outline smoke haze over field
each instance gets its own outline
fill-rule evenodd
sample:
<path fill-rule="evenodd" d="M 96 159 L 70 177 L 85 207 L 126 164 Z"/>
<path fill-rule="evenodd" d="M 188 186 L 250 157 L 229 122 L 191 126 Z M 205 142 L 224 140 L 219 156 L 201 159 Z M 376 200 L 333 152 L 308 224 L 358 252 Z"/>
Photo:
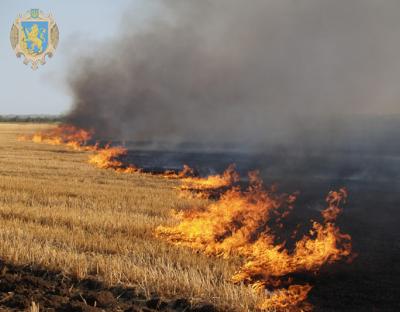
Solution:
<path fill-rule="evenodd" d="M 400 67 L 400 2 L 396 0 L 377 1 L 373 0 L 256 0 L 252 1 L 234 0 L 205 1 L 169 0 L 159 2 L 160 11 L 150 22 L 139 30 L 130 25 L 129 12 L 123 19 L 120 37 L 94 47 L 90 55 L 80 58 L 71 71 L 68 80 L 75 102 L 68 120 L 82 127 L 94 128 L 100 137 L 143 140 L 204 141 L 249 141 L 266 143 L 275 141 L 304 140 L 317 133 L 318 139 L 348 137 L 354 134 L 353 118 L 360 115 L 374 116 L 400 113 L 399 99 Z M 364 130 L 370 127 L 370 122 L 354 122 L 359 126 L 358 133 L 363 137 Z"/>

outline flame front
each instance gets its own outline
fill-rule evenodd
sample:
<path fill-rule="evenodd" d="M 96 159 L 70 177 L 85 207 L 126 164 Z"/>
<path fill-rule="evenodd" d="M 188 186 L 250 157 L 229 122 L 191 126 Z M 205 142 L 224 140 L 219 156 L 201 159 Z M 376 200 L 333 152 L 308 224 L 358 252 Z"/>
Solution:
<path fill-rule="evenodd" d="M 342 234 L 339 229 L 333 222 L 342 209 L 338 205 L 346 199 L 347 195 L 344 189 L 337 192 L 331 192 L 328 197 L 328 208 L 322 212 L 324 219 L 321 223 L 313 222 L 311 230 L 299 240 L 295 244 L 294 250 L 290 251 L 285 247 L 285 243 L 276 243 L 276 231 L 281 228 L 282 221 L 288 214 L 293 207 L 296 196 L 284 194 L 280 195 L 273 189 L 267 189 L 262 185 L 262 181 L 253 173 L 250 178 L 251 183 L 247 190 L 243 191 L 238 187 L 234 187 L 225 193 L 221 198 L 202 210 L 195 209 L 180 215 L 181 220 L 176 226 L 170 227 L 159 226 L 155 235 L 176 245 L 187 246 L 203 252 L 208 255 L 227 257 L 240 256 L 245 259 L 244 264 L 232 278 L 233 282 L 250 284 L 258 291 L 274 288 L 274 292 L 266 297 L 265 301 L 260 303 L 260 308 L 264 309 L 273 308 L 288 309 L 307 305 L 304 301 L 312 287 L 308 285 L 291 285 L 291 277 L 294 273 L 317 272 L 323 264 L 335 262 L 351 254 L 351 239 L 349 235 Z"/>
<path fill-rule="evenodd" d="M 132 173 L 140 171 L 137 167 L 131 164 L 126 164 L 120 160 L 122 157 L 127 155 L 127 150 L 123 147 L 119 146 L 113 147 L 107 145 L 104 147 L 100 147 L 98 143 L 91 145 L 88 143 L 92 138 L 94 133 L 85 129 L 81 129 L 71 125 L 59 125 L 58 127 L 44 131 L 36 133 L 31 136 L 23 136 L 19 137 L 19 140 L 29 140 L 36 143 L 43 143 L 51 145 L 63 145 L 78 151 L 91 151 L 95 153 L 89 157 L 89 163 L 94 165 L 99 168 L 104 169 L 113 169 L 118 172 L 125 173 Z"/>
<path fill-rule="evenodd" d="M 180 172 L 176 173 L 175 171 L 170 171 L 168 170 L 164 172 L 163 177 L 170 179 L 181 179 L 193 177 L 195 176 L 195 171 L 189 166 L 185 164 Z"/>
<path fill-rule="evenodd" d="M 236 166 L 232 164 L 221 174 L 212 175 L 205 177 L 200 177 L 192 175 L 181 176 L 181 184 L 180 189 L 182 197 L 191 198 L 193 197 L 206 199 L 212 197 L 216 197 L 227 188 L 238 182 L 239 182 L 239 176 L 236 170 Z"/>
<path fill-rule="evenodd" d="M 347 193 L 345 189 L 330 192 L 326 199 L 328 207 L 321 212 L 322 217 L 320 222 L 312 222 L 311 229 L 293 244 L 294 248 L 288 248 L 285 242 L 278 240 L 278 232 L 284 228 L 284 222 L 292 210 L 297 194 L 279 194 L 274 187 L 267 190 L 257 172 L 249 172 L 249 187 L 243 191 L 238 185 L 239 176 L 232 164 L 223 174 L 210 176 L 205 178 L 197 177 L 194 170 L 185 165 L 182 171 L 178 173 L 167 171 L 161 175 L 166 178 L 181 180 L 180 190 L 184 194 L 191 194 L 203 198 L 217 198 L 205 207 L 174 214 L 180 220 L 176 226 L 169 227 L 159 226 L 155 231 L 156 236 L 176 245 L 185 246 L 201 251 L 210 256 L 217 256 L 226 258 L 239 256 L 243 261 L 242 265 L 232 278 L 233 283 L 242 283 L 251 285 L 255 291 L 265 292 L 265 298 L 259 305 L 260 310 L 291 311 L 308 311 L 313 308 L 306 301 L 308 294 L 313 287 L 308 284 L 297 284 L 292 280 L 296 273 L 317 272 L 324 265 L 343 259 L 351 255 L 351 236 L 341 233 L 335 222 L 341 211 L 341 204 L 346 201 Z M 61 125 L 56 128 L 29 136 L 20 137 L 21 140 L 32 140 L 33 142 L 67 146 L 76 150 L 94 152 L 89 158 L 89 163 L 101 169 L 112 169 L 117 172 L 128 173 L 143 172 L 135 166 L 124 161 L 127 155 L 127 149 L 120 146 L 110 146 L 100 147 L 97 143 L 93 145 L 88 144 L 93 136 L 93 132 L 68 125 Z"/>
<path fill-rule="evenodd" d="M 100 149 L 93 155 L 89 157 L 89 163 L 92 164 L 101 169 L 113 169 L 118 172 L 125 173 L 131 173 L 136 172 L 140 169 L 133 165 L 127 165 L 119 159 L 127 154 L 127 149 L 123 147 L 119 146 L 115 147 L 107 146 Z"/>
<path fill-rule="evenodd" d="M 211 175 L 205 178 L 195 177 L 187 177 L 182 180 L 183 186 L 182 184 L 182 189 L 199 190 L 204 190 L 215 189 L 224 187 L 229 186 L 234 183 L 239 181 L 239 176 L 236 171 L 234 165 L 230 165 L 225 171 L 222 175 Z"/>
<path fill-rule="evenodd" d="M 310 285 L 306 284 L 307 285 L 290 285 L 287 289 L 283 289 L 277 290 L 269 294 L 267 298 L 258 306 L 262 310 L 285 311 L 289 312 L 291 311 L 295 312 L 304 311 L 312 311 L 312 306 L 304 301 L 307 299 L 308 294 L 312 288 Z M 301 307 L 299 307 L 299 303 L 301 303 Z"/>
<path fill-rule="evenodd" d="M 36 133 L 31 136 L 22 136 L 18 138 L 21 140 L 28 140 L 32 141 L 36 143 L 43 143 L 51 145 L 65 145 L 72 148 L 76 150 L 91 150 L 95 147 L 87 145 L 87 142 L 92 139 L 93 131 L 84 130 L 71 125 L 59 125 L 58 127 L 54 128 L 44 131 Z"/>

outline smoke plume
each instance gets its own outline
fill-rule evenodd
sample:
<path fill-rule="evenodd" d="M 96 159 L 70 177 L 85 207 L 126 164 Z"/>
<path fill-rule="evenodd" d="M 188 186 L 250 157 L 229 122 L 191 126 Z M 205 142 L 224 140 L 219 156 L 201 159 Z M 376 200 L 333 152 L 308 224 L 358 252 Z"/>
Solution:
<path fill-rule="evenodd" d="M 393 0 L 382 1 L 368 0 L 256 0 L 252 1 L 234 0 L 170 0 L 157 2 L 158 11 L 149 22 L 137 29 L 129 13 L 123 17 L 122 26 L 117 38 L 95 46 L 91 54 L 80 58 L 67 78 L 75 101 L 67 120 L 77 125 L 95 129 L 99 136 L 106 138 L 179 142 L 183 141 L 206 142 L 243 142 L 266 143 L 281 141 L 306 141 L 313 137 L 317 141 L 333 141 L 352 136 L 365 140 L 365 130 L 371 127 L 370 119 L 355 117 L 362 115 L 374 116 L 398 113 L 400 70 L 400 39 L 400 2 Z"/>

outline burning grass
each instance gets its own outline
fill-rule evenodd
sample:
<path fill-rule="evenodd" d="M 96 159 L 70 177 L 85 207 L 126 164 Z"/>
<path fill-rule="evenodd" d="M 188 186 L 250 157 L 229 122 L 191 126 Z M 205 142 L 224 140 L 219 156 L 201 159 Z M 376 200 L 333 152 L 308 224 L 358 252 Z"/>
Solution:
<path fill-rule="evenodd" d="M 101 169 L 113 169 L 118 172 L 123 173 L 134 173 L 141 171 L 137 167 L 131 164 L 127 165 L 119 159 L 127 154 L 127 150 L 121 146 L 113 147 L 108 145 L 103 148 L 98 148 L 95 154 L 90 156 L 89 163 Z"/>
<path fill-rule="evenodd" d="M 285 220 L 293 209 L 297 194 L 279 194 L 274 187 L 266 188 L 256 172 L 250 173 L 248 188 L 243 190 L 238 184 L 239 178 L 234 166 L 230 166 L 223 174 L 206 177 L 198 177 L 193 169 L 185 165 L 181 173 L 166 172 L 155 177 L 147 175 L 125 175 L 123 179 L 138 181 L 134 193 L 152 202 L 149 207 L 135 205 L 128 210 L 109 212 L 119 206 L 114 202 L 99 215 L 98 207 L 85 212 L 85 218 L 72 216 L 68 208 L 55 217 L 53 213 L 43 218 L 15 208 L 11 212 L 4 207 L 1 212 L 4 220 L 10 221 L 9 213 L 23 224 L 6 224 L 8 229 L 24 227 L 24 222 L 38 219 L 41 226 L 29 225 L 37 235 L 28 236 L 28 241 L 35 241 L 38 236 L 46 243 L 48 238 L 52 238 L 48 251 L 54 253 L 54 243 L 68 246 L 74 245 L 85 254 L 77 256 L 76 250 L 60 251 L 60 258 L 48 259 L 31 252 L 29 261 L 62 268 L 81 277 L 95 273 L 110 283 L 121 282 L 134 284 L 145 278 L 144 291 L 154 290 L 167 296 L 184 294 L 192 298 L 201 298 L 226 308 L 289 311 L 310 310 L 311 306 L 306 301 L 311 285 L 294 279 L 295 274 L 316 273 L 323 266 L 348 257 L 351 253 L 351 236 L 341 233 L 335 222 L 347 197 L 347 192 L 343 189 L 328 194 L 326 209 L 321 212 L 321 220 L 311 222 L 309 230 L 289 247 L 286 241 L 281 241 L 279 232 L 285 232 Z M 138 173 L 142 170 L 124 161 L 127 151 L 124 147 L 89 145 L 88 141 L 92 139 L 93 132 L 63 125 L 22 138 L 37 143 L 68 146 L 78 151 L 92 151 L 88 162 L 98 168 L 107 169 L 122 173 Z M 179 254 L 189 258 L 173 257 L 159 238 L 175 245 L 189 247 L 204 253 L 205 258 L 186 249 Z M 86 218 L 83 231 L 76 240 L 64 233 L 62 228 L 71 224 L 80 227 L 80 221 Z M 156 182 L 157 187 L 150 192 L 143 187 L 146 178 Z M 163 187 L 168 187 L 171 197 L 167 200 L 159 197 Z M 185 280 L 184 276 L 190 271 L 198 282 Z M 86 202 L 81 195 L 75 203 L 77 209 Z M 187 193 L 206 200 L 214 197 L 214 201 L 196 201 Z M 178 197 L 172 189 L 173 184 L 177 186 L 183 196 Z M 179 211 L 173 215 L 178 219 L 178 224 L 166 211 Z M 109 245 L 116 241 L 122 241 L 117 249 Z M 150 219 L 140 214 L 141 210 L 154 217 Z M 110 257 L 95 256 L 99 253 L 110 253 Z M 95 186 L 87 185 L 86 190 L 89 194 Z M 204 262 L 200 271 L 196 258 Z M 127 187 L 119 196 L 127 197 Z M 189 260 L 190 264 L 187 268 L 181 263 Z M 165 204 L 172 200 L 176 208 Z M 109 236 L 119 236 L 108 242 Z M 137 192 L 137 187 L 144 188 L 143 192 Z M 86 252 L 94 252 L 94 256 L 88 256 Z M 117 178 L 109 171 L 108 177 Z M 99 239 L 104 239 L 104 245 L 99 244 Z M 160 210 L 154 210 L 154 205 L 160 206 Z M 107 231 L 100 234 L 97 229 Z M 55 229 L 45 228 L 56 225 Z M 143 258 L 138 257 L 138 249 Z M 93 202 L 100 199 L 92 197 Z M 149 264 L 142 260 L 148 258 Z M 93 220 L 102 220 L 99 224 Z M 26 244 L 19 242 L 26 249 Z M 181 209 L 186 206 L 191 209 Z"/>
<path fill-rule="evenodd" d="M 94 132 L 74 127 L 76 126 L 60 124 L 59 126 L 41 131 L 36 132 L 31 135 L 18 136 L 20 141 L 31 141 L 35 143 L 42 143 L 52 145 L 59 145 L 67 147 L 77 151 L 90 151 L 94 153 L 89 156 L 89 163 L 101 169 L 113 169 L 118 172 L 123 173 L 133 173 L 141 171 L 137 167 L 131 164 L 125 164 L 121 159 L 127 154 L 127 150 L 121 146 L 112 146 L 108 144 L 102 147 L 97 143 L 93 145 L 88 143 L 93 139 Z"/>
<path fill-rule="evenodd" d="M 42 131 L 36 132 L 32 135 L 23 135 L 19 136 L 19 141 L 32 141 L 36 143 L 43 143 L 51 145 L 65 145 L 72 148 L 76 150 L 91 150 L 96 148 L 89 146 L 87 146 L 87 142 L 91 139 L 93 135 L 93 131 L 84 130 L 71 125 L 59 125 L 59 126 L 50 128 Z"/>
<path fill-rule="evenodd" d="M 248 287 L 231 284 L 230 277 L 237 268 L 236 260 L 211 259 L 201 254 L 194 255 L 187 249 L 177 250 L 165 242 L 154 237 L 154 231 L 160 224 L 173 225 L 175 221 L 170 214 L 170 210 L 183 211 L 192 205 L 203 206 L 207 201 L 179 199 L 177 189 L 180 184 L 178 180 L 143 174 L 115 174 L 115 170 L 99 170 L 86 162 L 93 152 L 73 151 L 63 146 L 42 144 L 35 144 L 30 141 L 15 141 L 16 135 L 23 133 L 34 133 L 51 129 L 54 125 L 0 124 L 0 131 L 0 240 L 0 258 L 19 264 L 37 265 L 52 270 L 62 270 L 66 273 L 81 278 L 94 276 L 110 285 L 122 284 L 132 286 L 151 299 L 152 292 L 167 298 L 187 298 L 193 302 L 207 301 L 225 310 L 253 310 L 259 295 Z"/>
<path fill-rule="evenodd" d="M 216 197 L 222 193 L 228 188 L 239 181 L 240 179 L 236 169 L 235 165 L 230 165 L 224 172 L 223 174 L 211 175 L 207 177 L 203 177 L 187 176 L 182 177 L 181 184 L 180 188 L 182 197 L 192 198 L 193 197 L 208 199 L 209 198 Z"/>
<path fill-rule="evenodd" d="M 195 209 L 179 215 L 181 221 L 175 226 L 169 227 L 161 226 L 157 228 L 156 235 L 178 246 L 186 246 L 203 252 L 208 255 L 217 256 L 228 258 L 240 256 L 244 259 L 243 265 L 232 277 L 232 282 L 252 285 L 254 289 L 263 292 L 270 290 L 275 291 L 257 305 L 262 309 L 284 309 L 288 310 L 309 309 L 308 304 L 304 302 L 312 287 L 308 285 L 295 285 L 290 276 L 296 273 L 316 272 L 325 264 L 329 264 L 349 256 L 351 252 L 351 239 L 349 235 L 342 234 L 334 222 L 341 210 L 339 204 L 347 198 L 347 192 L 343 189 L 329 194 L 327 198 L 328 208 L 322 212 L 323 220 L 319 222 L 313 222 L 310 231 L 296 242 L 294 250 L 287 250 L 285 243 L 276 242 L 276 231 L 280 231 L 284 226 L 284 220 L 293 208 L 295 195 L 278 194 L 272 189 L 265 189 L 257 174 L 253 173 L 250 176 L 250 185 L 247 190 L 243 191 L 238 187 L 233 188 L 225 193 L 218 201 L 210 203 L 205 209 Z"/>

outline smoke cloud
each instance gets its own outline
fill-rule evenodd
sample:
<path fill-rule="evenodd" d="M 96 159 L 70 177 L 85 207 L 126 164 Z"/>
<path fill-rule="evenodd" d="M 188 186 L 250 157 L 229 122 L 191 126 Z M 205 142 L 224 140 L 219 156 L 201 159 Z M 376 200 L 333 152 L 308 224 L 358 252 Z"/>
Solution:
<path fill-rule="evenodd" d="M 204 142 L 240 142 L 267 143 L 281 141 L 306 141 L 313 137 L 317 141 L 334 141 L 353 136 L 366 140 L 365 131 L 371 128 L 370 119 L 355 117 L 362 115 L 374 116 L 399 113 L 400 51 L 400 2 L 396 0 L 377 1 L 373 0 L 217 0 L 169 0 L 157 2 L 158 13 L 139 29 L 135 26 L 129 13 L 124 16 L 120 34 L 112 40 L 96 45 L 90 55 L 80 58 L 67 78 L 75 101 L 67 120 L 77 125 L 94 129 L 102 138 L 181 142 L 185 141 Z"/>

